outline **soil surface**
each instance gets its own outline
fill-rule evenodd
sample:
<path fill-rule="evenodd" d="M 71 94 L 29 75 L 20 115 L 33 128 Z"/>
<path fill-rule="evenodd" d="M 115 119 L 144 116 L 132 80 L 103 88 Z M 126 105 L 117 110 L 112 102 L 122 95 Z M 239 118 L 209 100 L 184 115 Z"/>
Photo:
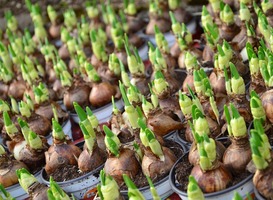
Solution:
<path fill-rule="evenodd" d="M 173 141 L 169 140 L 165 140 L 165 146 L 171 149 L 178 159 L 179 158 L 184 154 L 184 153 L 180 145 L 177 143 Z M 132 181 L 136 184 L 136 186 L 139 188 L 141 188 L 149 185 L 145 175 L 144 175 L 141 170 L 137 175 L 135 180 Z M 154 184 L 159 181 L 165 178 L 169 174 L 163 174 L 157 177 L 153 180 L 152 180 Z M 120 187 L 120 190 L 127 190 L 127 186 L 125 184 Z"/>
<path fill-rule="evenodd" d="M 73 179 L 77 178 L 85 174 L 85 173 L 79 171 L 78 166 L 72 165 L 68 165 L 58 169 L 52 174 L 50 175 L 53 177 L 54 181 L 59 182 L 67 181 Z M 48 182 L 50 177 L 51 176 L 46 175 L 46 177 L 44 177 Z"/>

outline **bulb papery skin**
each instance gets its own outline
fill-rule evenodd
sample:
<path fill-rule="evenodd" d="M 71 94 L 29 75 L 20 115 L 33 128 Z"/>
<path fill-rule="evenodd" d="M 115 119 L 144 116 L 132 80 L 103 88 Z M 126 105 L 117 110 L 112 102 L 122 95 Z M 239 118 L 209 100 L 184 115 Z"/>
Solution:
<path fill-rule="evenodd" d="M 273 90 L 269 90 L 265 92 L 261 97 L 262 104 L 264 108 L 266 115 L 267 119 L 272 123 L 273 123 Z"/>
<path fill-rule="evenodd" d="M 122 175 L 125 174 L 126 174 L 134 179 L 139 171 L 140 167 L 139 163 L 135 156 L 135 152 L 129 149 L 126 149 L 124 148 L 120 150 L 120 156 L 118 157 L 113 156 L 109 157 L 108 158 L 105 163 L 104 169 L 106 174 L 111 175 L 115 180 L 119 186 L 123 184 L 124 183 Z"/>
<path fill-rule="evenodd" d="M 256 188 L 261 195 L 266 199 L 272 199 L 273 193 L 273 184 L 272 186 L 273 178 L 273 172 L 272 174 L 273 166 L 273 162 L 271 161 L 267 167 L 266 169 L 262 170 L 256 170 L 256 171 L 253 178 L 253 183 Z M 271 155 L 272 157 L 272 154 Z"/>
<path fill-rule="evenodd" d="M 226 189 L 228 184 L 232 181 L 232 176 L 228 170 L 227 170 L 223 164 L 219 162 L 218 165 L 220 165 L 212 169 L 204 172 L 200 167 L 199 165 L 194 166 L 191 172 L 191 175 L 194 176 L 194 177 L 198 183 L 199 186 L 204 193 L 210 193 L 220 191 Z M 209 179 L 209 183 L 208 185 L 208 181 Z"/>
<path fill-rule="evenodd" d="M 228 169 L 234 174 L 237 174 L 242 173 L 246 171 L 246 167 L 251 160 L 251 151 L 250 146 L 247 135 L 246 137 L 236 138 L 231 137 L 232 144 L 227 148 L 223 156 L 223 162 Z"/>

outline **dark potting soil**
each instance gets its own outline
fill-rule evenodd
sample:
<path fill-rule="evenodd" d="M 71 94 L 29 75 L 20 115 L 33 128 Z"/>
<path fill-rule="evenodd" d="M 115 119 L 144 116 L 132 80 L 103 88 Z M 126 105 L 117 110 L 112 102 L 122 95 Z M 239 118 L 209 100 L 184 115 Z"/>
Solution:
<path fill-rule="evenodd" d="M 185 153 L 179 144 L 171 140 L 164 140 L 165 144 L 165 147 L 167 147 L 171 149 L 177 158 L 177 159 L 179 158 Z M 147 180 L 146 177 L 140 169 L 140 171 L 136 177 L 133 181 L 138 188 L 141 188 L 149 185 Z M 152 180 L 154 184 L 159 181 L 165 178 L 170 173 L 166 173 L 156 177 L 156 178 Z M 126 190 L 128 189 L 126 185 L 125 184 L 120 187 L 120 190 Z"/>
<path fill-rule="evenodd" d="M 167 139 L 165 139 L 164 142 L 165 142 L 165 146 L 172 150 L 176 157 L 179 158 L 185 153 L 181 147 L 181 145 L 171 140 Z"/>
<path fill-rule="evenodd" d="M 45 173 L 46 175 L 45 180 L 49 181 L 50 176 L 54 177 L 52 178 L 55 180 L 53 181 L 60 182 L 66 181 L 77 178 L 85 174 L 87 174 L 82 172 L 78 169 L 78 166 L 72 165 L 67 165 L 57 169 L 55 172 L 49 176 Z"/>
<path fill-rule="evenodd" d="M 134 141 L 135 138 L 134 135 L 129 134 L 131 133 L 120 133 L 118 136 L 119 139 L 122 144 L 124 144 Z"/>
<path fill-rule="evenodd" d="M 186 154 L 181 160 L 175 167 L 175 179 L 176 187 L 180 190 L 184 192 L 186 192 L 187 191 L 188 181 L 189 176 L 193 167 L 194 166 L 190 164 L 188 160 L 188 156 Z M 227 187 L 227 188 L 233 186 L 237 184 L 241 181 L 243 180 L 251 174 L 248 172 L 244 172 L 232 177 L 234 178 L 233 179 L 232 181 Z"/>

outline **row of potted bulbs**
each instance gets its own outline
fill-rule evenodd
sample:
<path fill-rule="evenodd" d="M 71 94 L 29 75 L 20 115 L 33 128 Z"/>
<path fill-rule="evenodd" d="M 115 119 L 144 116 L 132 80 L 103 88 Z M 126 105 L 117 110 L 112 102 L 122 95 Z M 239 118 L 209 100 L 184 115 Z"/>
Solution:
<path fill-rule="evenodd" d="M 240 80 L 240 77 L 239 79 L 235 71 L 233 70 L 232 69 L 233 68 L 231 64 L 231 68 L 232 72 L 234 76 L 234 80 Z M 154 75 L 156 75 L 156 79 L 159 80 L 160 80 L 161 76 L 158 72 L 157 74 Z M 223 48 L 223 49 L 227 48 L 228 51 L 229 49 L 229 48 L 226 44 Z M 226 11 L 227 13 L 231 11 L 227 9 L 225 9 L 225 13 Z M 221 57 L 223 57 L 226 55 L 220 54 L 219 57 L 223 56 Z M 198 80 L 196 77 L 196 82 L 198 82 Z M 191 54 L 188 54 L 188 59 L 190 55 Z M 131 105 L 127 103 L 127 106 Z M 219 47 L 218 50 L 220 49 L 221 50 Z M 126 102 L 125 105 L 126 107 Z M 224 53 L 226 53 L 225 51 Z M 231 81 L 232 83 L 232 80 Z"/>

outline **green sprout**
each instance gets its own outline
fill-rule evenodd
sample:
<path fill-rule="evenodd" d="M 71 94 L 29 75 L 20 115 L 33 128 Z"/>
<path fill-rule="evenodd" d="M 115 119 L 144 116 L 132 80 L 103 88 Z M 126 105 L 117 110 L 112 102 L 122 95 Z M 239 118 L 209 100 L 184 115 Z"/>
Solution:
<path fill-rule="evenodd" d="M 186 117 L 187 115 L 187 119 L 190 115 L 191 117 L 192 105 L 192 100 L 186 95 L 181 93 L 183 92 L 179 91 L 179 104 L 182 112 Z"/>
<path fill-rule="evenodd" d="M 202 7 L 202 12 L 201 21 L 204 28 L 206 29 L 208 24 L 212 26 L 213 26 L 213 20 L 207 9 L 205 5 Z M 206 31 L 208 31 L 207 29 Z"/>
<path fill-rule="evenodd" d="M 90 19 L 94 19 L 94 18 L 98 17 L 99 13 L 99 10 L 96 3 L 97 3 L 96 0 L 91 1 L 93 2 L 86 2 L 86 10 L 87 14 Z"/>
<path fill-rule="evenodd" d="M 5 112 L 10 111 L 10 108 L 7 102 L 1 99 L 0 100 L 0 111 L 1 113 L 7 111 Z"/>
<path fill-rule="evenodd" d="M 38 135 L 32 131 L 30 131 L 28 135 L 28 139 L 29 145 L 31 148 L 32 149 L 38 150 L 43 148 L 43 146 L 41 138 L 38 136 L 40 135 Z"/>
<path fill-rule="evenodd" d="M 243 78 L 240 76 L 234 64 L 230 62 L 231 63 L 229 63 L 232 76 L 231 81 L 231 88 L 233 93 L 241 95 L 239 94 L 245 94 L 245 86 Z"/>
<path fill-rule="evenodd" d="M 138 117 L 138 114 L 134 106 L 130 103 L 125 91 L 124 85 L 120 82 L 119 81 L 119 86 L 122 96 L 125 106 L 125 111 L 128 117 L 130 123 L 133 129 L 139 128 L 138 127 L 138 125 L 136 121 Z"/>
<path fill-rule="evenodd" d="M 156 43 L 159 49 L 164 53 L 169 53 L 170 51 L 170 47 L 169 49 L 168 43 L 164 35 L 159 29 L 157 25 L 154 26 L 155 37 Z"/>
<path fill-rule="evenodd" d="M 264 123 L 266 120 L 266 114 L 260 98 L 257 93 L 253 90 L 251 92 L 250 106 L 252 115 L 254 119 L 260 120 Z"/>
<path fill-rule="evenodd" d="M 7 200 L 14 200 L 16 199 L 11 196 L 11 195 L 5 188 L 1 183 L 0 185 L 0 191 L 1 191 L 0 195 L 0 199 Z"/>
<path fill-rule="evenodd" d="M 104 124 L 103 129 L 106 135 L 105 138 L 105 143 L 107 148 L 111 153 L 117 157 L 119 157 L 120 153 L 119 151 L 120 145 L 120 141 L 116 135 L 105 125 Z"/>
<path fill-rule="evenodd" d="M 49 100 L 49 92 L 45 85 L 46 84 L 44 84 L 40 82 L 40 84 L 36 87 L 34 87 L 34 89 L 35 101 L 39 104 L 43 103 L 44 102 Z"/>
<path fill-rule="evenodd" d="M 140 200 L 145 200 L 144 196 L 141 193 L 132 181 L 127 174 L 123 174 L 123 177 L 124 181 L 128 188 L 128 192 L 129 200 L 137 199 Z"/>
<path fill-rule="evenodd" d="M 99 195 L 101 200 L 107 200 L 118 199 L 120 196 L 119 187 L 117 183 L 114 178 L 109 175 L 105 174 L 105 171 L 103 170 L 100 171 L 100 176 L 101 184 L 98 185 Z"/>
<path fill-rule="evenodd" d="M 116 54 L 115 53 L 111 53 L 113 54 L 110 54 L 109 59 L 108 66 L 111 72 L 113 72 L 115 75 L 120 76 L 121 71 L 120 66 L 119 60 Z"/>
<path fill-rule="evenodd" d="M 241 137 L 245 137 L 247 133 L 246 123 L 245 122 L 244 118 L 240 115 L 238 111 L 233 104 L 230 104 L 230 109 L 232 114 L 230 114 L 230 112 L 227 106 L 225 104 L 224 109 L 224 111 L 226 119 L 228 125 L 228 129 L 229 135 L 234 137 L 236 138 Z"/>
<path fill-rule="evenodd" d="M 154 133 L 148 128 L 146 126 L 144 122 L 140 117 L 137 121 L 138 123 L 138 124 L 145 133 L 146 137 L 148 141 L 148 145 L 153 153 L 160 158 L 161 161 L 164 161 L 165 159 L 165 157 L 161 146 L 157 139 L 155 137 Z"/>
<path fill-rule="evenodd" d="M 201 110 L 195 105 L 192 105 L 192 116 L 193 120 L 194 128 L 197 134 L 198 133 L 200 135 L 205 135 L 203 134 L 209 135 L 210 133 L 209 126 L 207 121 Z"/>
<path fill-rule="evenodd" d="M 52 177 L 50 177 L 50 187 L 47 191 L 47 195 L 49 200 L 54 200 L 59 199 L 66 200 L 70 200 L 70 198 L 58 184 L 54 181 Z"/>
<path fill-rule="evenodd" d="M 227 3 L 224 7 L 224 8 L 220 13 L 220 19 L 225 23 L 228 25 L 230 25 L 234 24 L 234 14 L 232 10 L 228 4 Z"/>
<path fill-rule="evenodd" d="M 247 6 L 242 2 L 240 2 L 240 9 L 239 14 L 241 21 L 243 21 L 248 22 L 251 18 L 251 14 Z"/>
<path fill-rule="evenodd" d="M 154 107 L 152 103 L 148 102 L 144 96 L 142 96 L 142 109 L 146 117 L 147 117 L 149 113 L 153 110 L 154 110 Z"/>
<path fill-rule="evenodd" d="M 181 34 L 182 28 L 180 24 L 176 19 L 174 13 L 171 11 L 169 11 L 170 19 L 171 17 L 172 26 L 172 30 L 176 37 Z"/>
<path fill-rule="evenodd" d="M 262 125 L 259 120 L 254 120 L 255 123 L 254 126 L 255 129 L 252 129 L 251 132 L 250 144 L 252 153 L 252 159 L 254 163 L 254 164 L 258 170 L 263 170 L 267 168 L 269 164 L 272 160 L 271 155 L 271 149 L 270 144 L 269 144 L 267 135 L 264 132 Z"/>
<path fill-rule="evenodd" d="M 16 172 L 18 179 L 19 183 L 24 190 L 29 194 L 29 187 L 35 183 L 39 182 L 38 181 L 35 177 L 34 175 L 30 174 L 30 172 L 24 168 L 23 168 L 16 170 Z"/>
<path fill-rule="evenodd" d="M 195 179 L 191 174 L 189 177 L 189 183 L 187 188 L 187 192 L 188 198 L 190 200 L 205 200 L 204 195 L 202 191 L 198 185 L 197 181 Z"/>
<path fill-rule="evenodd" d="M 66 135 L 64 133 L 61 125 L 53 118 L 52 119 L 52 124 L 53 130 L 52 135 L 55 140 L 59 140 L 61 141 L 65 140 Z"/>
<path fill-rule="evenodd" d="M 158 96 L 167 91 L 169 87 L 169 85 L 161 71 L 156 71 L 155 74 L 154 84 L 153 86 L 155 94 Z"/>
<path fill-rule="evenodd" d="M 9 115 L 7 111 L 5 111 L 3 112 L 4 124 L 5 128 L 8 135 L 12 138 L 18 133 L 18 130 L 15 125 L 11 120 Z"/>
<path fill-rule="evenodd" d="M 51 23 L 55 25 L 56 25 L 56 20 L 58 16 L 57 17 L 57 13 L 54 9 L 53 6 L 49 5 L 47 7 L 47 13 Z"/>
<path fill-rule="evenodd" d="M 150 177 L 148 176 L 146 176 L 146 178 L 148 181 L 150 188 L 151 193 L 153 198 L 153 200 L 161 200 L 160 196 L 158 194 L 152 181 Z"/>
<path fill-rule="evenodd" d="M 75 13 L 73 9 L 69 8 L 71 9 L 66 10 L 64 14 L 64 23 L 66 27 L 70 30 L 71 30 L 76 26 L 77 22 L 77 18 Z"/>

